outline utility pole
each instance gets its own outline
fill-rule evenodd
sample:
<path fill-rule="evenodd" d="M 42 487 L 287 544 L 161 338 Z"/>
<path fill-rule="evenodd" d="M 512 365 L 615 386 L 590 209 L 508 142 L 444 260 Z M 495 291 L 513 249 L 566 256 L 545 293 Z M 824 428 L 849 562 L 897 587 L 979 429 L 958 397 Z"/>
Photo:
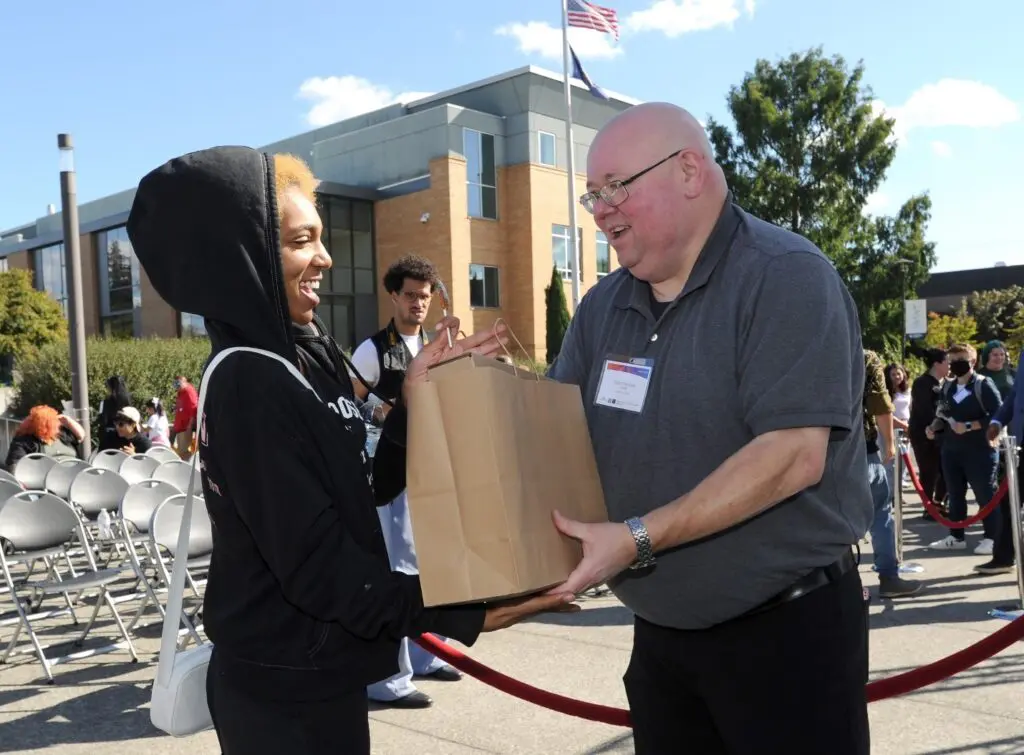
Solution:
<path fill-rule="evenodd" d="M 91 453 L 91 421 L 90 417 L 83 300 L 83 292 L 76 179 L 74 164 L 73 140 L 70 134 L 58 134 L 58 139 L 63 232 L 64 240 L 66 285 L 68 286 L 67 313 L 69 319 L 70 361 L 74 417 L 84 428 L 83 450 L 87 458 Z"/>

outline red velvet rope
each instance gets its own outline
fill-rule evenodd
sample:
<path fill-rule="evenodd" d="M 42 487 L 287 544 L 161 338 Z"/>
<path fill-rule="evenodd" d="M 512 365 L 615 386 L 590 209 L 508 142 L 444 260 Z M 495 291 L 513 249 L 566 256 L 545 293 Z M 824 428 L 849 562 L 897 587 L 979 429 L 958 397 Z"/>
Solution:
<path fill-rule="evenodd" d="M 629 711 L 570 698 L 535 687 L 501 673 L 473 659 L 429 634 L 414 640 L 423 648 L 451 665 L 490 686 L 520 699 L 563 714 L 616 726 L 632 727 Z M 1024 638 L 1024 615 L 981 640 L 958 652 L 922 667 L 870 683 L 866 687 L 867 701 L 873 702 L 909 693 L 959 673 L 991 657 Z"/>
<path fill-rule="evenodd" d="M 925 508 L 938 523 L 948 528 L 955 529 L 962 529 L 970 526 L 984 519 L 998 506 L 1008 491 L 1006 478 L 1002 483 L 989 503 L 982 507 L 977 514 L 959 522 L 955 522 L 945 518 L 937 507 L 924 492 L 916 472 L 906 452 L 901 452 L 904 464 L 910 475 L 912 483 Z M 897 480 L 895 484 L 901 484 Z"/>

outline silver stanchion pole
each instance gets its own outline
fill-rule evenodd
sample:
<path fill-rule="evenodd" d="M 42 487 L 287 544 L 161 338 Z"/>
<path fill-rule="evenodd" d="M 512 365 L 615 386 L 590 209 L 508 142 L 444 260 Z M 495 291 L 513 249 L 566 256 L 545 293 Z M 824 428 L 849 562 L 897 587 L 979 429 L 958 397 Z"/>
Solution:
<path fill-rule="evenodd" d="M 1024 608 L 1024 525 L 1022 521 L 1021 502 L 1018 475 L 1018 457 L 1019 451 L 1015 437 L 1007 433 L 1002 441 L 1005 464 L 1005 477 L 1007 485 L 1007 495 L 1010 508 L 1016 566 L 1017 587 L 1020 601 L 1017 610 Z"/>
<path fill-rule="evenodd" d="M 894 465 L 894 477 L 893 513 L 895 536 L 895 548 L 897 561 L 900 573 L 920 573 L 924 571 L 924 567 L 917 563 L 905 563 L 903 559 L 904 554 L 903 541 L 904 534 L 903 521 L 903 488 L 904 454 L 909 454 L 909 442 L 902 430 L 896 430 L 897 442 L 897 453 Z"/>

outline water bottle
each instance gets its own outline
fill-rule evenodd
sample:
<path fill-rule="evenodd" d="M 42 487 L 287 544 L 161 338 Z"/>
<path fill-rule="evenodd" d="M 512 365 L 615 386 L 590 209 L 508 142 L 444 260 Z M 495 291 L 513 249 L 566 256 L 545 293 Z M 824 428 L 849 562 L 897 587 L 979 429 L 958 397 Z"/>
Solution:
<path fill-rule="evenodd" d="M 114 539 L 111 527 L 111 517 L 105 509 L 100 512 L 98 519 L 99 539 L 106 540 Z"/>

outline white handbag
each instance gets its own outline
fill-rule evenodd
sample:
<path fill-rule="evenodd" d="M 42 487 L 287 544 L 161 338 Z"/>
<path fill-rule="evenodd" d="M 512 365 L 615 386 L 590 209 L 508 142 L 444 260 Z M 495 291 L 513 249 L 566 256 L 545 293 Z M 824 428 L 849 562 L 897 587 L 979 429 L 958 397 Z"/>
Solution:
<path fill-rule="evenodd" d="M 186 565 L 196 478 L 195 471 L 202 444 L 202 423 L 204 419 L 204 404 L 210 378 L 215 368 L 229 355 L 236 352 L 258 353 L 273 358 L 285 365 L 296 379 L 311 391 L 312 387 L 296 366 L 275 353 L 249 347 L 233 347 L 218 353 L 209 364 L 202 378 L 198 400 L 197 415 L 199 435 L 192 461 L 192 472 L 183 509 L 163 626 L 157 672 L 151 695 L 151 721 L 155 727 L 175 737 L 186 737 L 214 727 L 207 702 L 206 685 L 207 672 L 213 645 L 209 642 L 182 652 L 177 653 L 177 638 L 183 604 Z"/>

